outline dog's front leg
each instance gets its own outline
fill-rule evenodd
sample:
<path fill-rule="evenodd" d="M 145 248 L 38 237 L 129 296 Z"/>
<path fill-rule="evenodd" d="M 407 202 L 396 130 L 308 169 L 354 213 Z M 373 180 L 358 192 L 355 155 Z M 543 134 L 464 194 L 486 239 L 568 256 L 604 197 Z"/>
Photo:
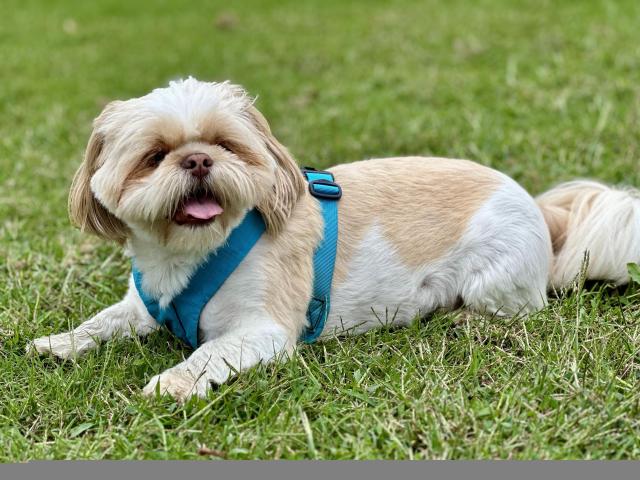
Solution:
<path fill-rule="evenodd" d="M 84 322 L 74 329 L 68 332 L 38 338 L 27 344 L 27 353 L 32 354 L 37 353 L 44 354 L 49 353 L 64 359 L 74 358 L 96 347 L 98 341 L 106 341 L 118 335 L 128 337 L 133 335 L 144 336 L 159 328 L 158 324 L 149 316 L 136 292 L 134 287 L 130 286 L 129 291 L 123 300 L 103 310 L 90 319 Z"/>
<path fill-rule="evenodd" d="M 244 325 L 206 342 L 196 349 L 188 359 L 158 375 L 154 376 L 143 389 L 143 395 L 152 396 L 158 390 L 160 394 L 169 394 L 181 402 L 194 395 L 205 397 L 212 384 L 221 384 L 234 374 L 248 369 L 261 362 L 267 362 L 291 353 L 295 344 L 295 339 L 283 327 L 269 320 L 261 322 L 250 322 L 254 325 Z"/>

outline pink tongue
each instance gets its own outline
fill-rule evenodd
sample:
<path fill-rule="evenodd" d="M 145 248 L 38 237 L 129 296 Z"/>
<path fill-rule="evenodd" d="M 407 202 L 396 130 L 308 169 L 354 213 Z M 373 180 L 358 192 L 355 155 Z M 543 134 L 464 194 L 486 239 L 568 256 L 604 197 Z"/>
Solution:
<path fill-rule="evenodd" d="M 183 209 L 184 213 L 197 219 L 206 220 L 210 219 L 222 213 L 223 211 L 222 207 L 213 199 L 189 199 L 184 205 Z"/>

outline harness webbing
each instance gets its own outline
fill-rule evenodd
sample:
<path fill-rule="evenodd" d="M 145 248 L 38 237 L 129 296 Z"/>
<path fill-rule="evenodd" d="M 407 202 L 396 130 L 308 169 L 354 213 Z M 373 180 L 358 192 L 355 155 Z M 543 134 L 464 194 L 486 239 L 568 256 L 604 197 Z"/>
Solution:
<path fill-rule="evenodd" d="M 341 197 L 341 188 L 334 181 L 333 175 L 327 172 L 306 168 L 302 171 L 309 183 L 309 192 L 320 201 L 324 226 L 323 237 L 314 255 L 314 281 L 312 298 L 308 307 L 307 316 L 309 324 L 301 336 L 301 341 L 308 343 L 314 342 L 320 335 L 325 325 L 330 309 L 330 297 L 332 280 L 336 256 L 338 233 L 338 206 L 337 202 Z"/>
<path fill-rule="evenodd" d="M 208 256 L 206 260 L 201 264 L 190 279 L 187 287 L 175 297 L 167 307 L 161 309 L 157 300 L 144 292 L 142 274 L 133 263 L 133 276 L 136 287 L 150 315 L 161 325 L 166 325 L 172 333 L 195 349 L 198 345 L 198 325 L 202 310 L 257 242 L 265 230 L 265 225 L 261 215 L 257 210 L 252 210 L 246 215 L 244 220 L 233 230 L 226 243 Z"/>

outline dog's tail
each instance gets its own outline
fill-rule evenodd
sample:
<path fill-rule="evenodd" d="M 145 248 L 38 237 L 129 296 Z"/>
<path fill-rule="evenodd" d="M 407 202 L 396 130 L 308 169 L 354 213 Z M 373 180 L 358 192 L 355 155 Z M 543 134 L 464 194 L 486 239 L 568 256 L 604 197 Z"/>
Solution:
<path fill-rule="evenodd" d="M 612 281 L 619 285 L 627 283 L 629 279 L 627 263 L 640 261 L 640 191 L 629 188 L 614 188 L 592 181 L 575 181 L 562 184 L 535 198 L 542 211 L 550 232 L 554 254 L 554 259 L 550 277 L 550 286 L 560 288 L 568 286 L 581 272 L 583 265 L 586 265 L 586 279 L 603 280 Z"/>

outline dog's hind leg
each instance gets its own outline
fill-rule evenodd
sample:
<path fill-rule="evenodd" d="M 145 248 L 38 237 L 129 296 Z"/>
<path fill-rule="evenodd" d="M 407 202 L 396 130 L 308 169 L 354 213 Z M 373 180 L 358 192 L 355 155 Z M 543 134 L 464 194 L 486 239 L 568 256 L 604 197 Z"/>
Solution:
<path fill-rule="evenodd" d="M 506 316 L 535 311 L 545 307 L 547 300 L 546 293 L 552 257 L 550 236 L 542 214 L 532 198 L 514 181 L 505 177 L 505 183 L 475 215 L 455 254 L 460 273 L 460 295 L 466 307 L 478 312 Z"/>

